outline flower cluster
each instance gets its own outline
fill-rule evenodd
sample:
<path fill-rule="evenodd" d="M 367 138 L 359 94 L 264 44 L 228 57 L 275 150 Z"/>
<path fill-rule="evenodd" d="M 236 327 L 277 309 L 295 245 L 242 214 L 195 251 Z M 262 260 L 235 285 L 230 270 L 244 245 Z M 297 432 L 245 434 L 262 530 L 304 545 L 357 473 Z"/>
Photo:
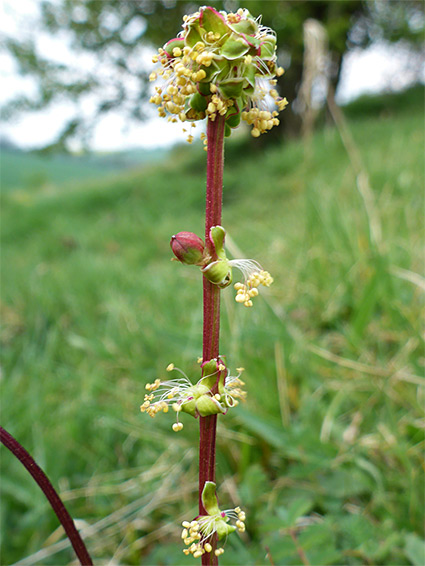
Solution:
<path fill-rule="evenodd" d="M 217 534 L 218 540 L 221 540 L 236 530 L 241 533 L 245 531 L 245 514 L 240 507 L 223 511 L 219 510 L 216 494 L 216 485 L 212 482 L 206 482 L 202 495 L 202 499 L 204 507 L 207 511 L 207 515 L 201 515 L 191 522 L 185 521 L 182 523 L 183 529 L 181 537 L 188 548 L 183 549 L 183 553 L 187 555 L 192 554 L 196 559 L 204 554 L 212 552 L 213 548 L 211 543 L 213 535 Z M 225 552 L 222 546 L 214 551 L 217 557 Z M 230 525 L 228 520 L 234 520 L 236 525 Z"/>
<path fill-rule="evenodd" d="M 239 378 L 244 368 L 239 368 L 238 376 L 231 376 L 230 372 L 220 360 L 214 359 L 202 364 L 202 377 L 194 386 L 183 371 L 171 364 L 167 367 L 167 371 L 178 371 L 183 377 L 175 379 L 163 381 L 158 378 L 152 383 L 148 383 L 145 387 L 148 392 L 145 396 L 143 404 L 140 406 L 141 412 L 146 412 L 149 416 L 154 417 L 160 412 L 168 413 L 170 405 L 176 414 L 176 421 L 171 427 L 176 432 L 183 430 L 183 425 L 179 420 L 179 412 L 184 412 L 196 417 L 201 416 L 203 417 L 220 413 L 225 414 L 229 408 L 236 406 L 240 400 L 245 400 L 246 392 L 242 390 L 243 383 Z"/>
<path fill-rule="evenodd" d="M 252 299 L 259 294 L 258 287 L 262 285 L 268 287 L 273 283 L 273 279 L 268 271 L 263 270 L 261 266 L 257 261 L 249 259 L 238 259 L 228 260 L 224 248 L 224 243 L 226 232 L 222 226 L 213 226 L 210 231 L 210 245 L 217 259 L 213 260 L 207 251 L 202 239 L 192 232 L 181 232 L 172 236 L 170 244 L 174 254 L 181 263 L 200 266 L 204 276 L 212 283 L 223 289 L 232 283 L 233 277 L 232 267 L 234 267 L 241 271 L 245 281 L 236 283 L 234 286 L 237 292 L 235 299 L 237 303 L 243 303 L 247 308 L 253 305 Z"/>
<path fill-rule="evenodd" d="M 226 116 L 226 134 L 230 135 L 230 129 L 238 126 L 241 119 L 252 125 L 252 136 L 257 137 L 279 123 L 278 114 L 287 104 L 286 99 L 280 97 L 275 87 L 277 82 L 275 77 L 283 74 L 284 70 L 276 65 L 276 37 L 274 31 L 262 25 L 258 19 L 254 19 L 247 9 L 240 8 L 236 13 L 219 12 L 210 7 L 201 7 L 198 12 L 183 18 L 183 28 L 177 37 L 167 42 L 153 58 L 153 63 L 160 63 L 160 67 L 151 73 L 150 81 L 162 78 L 161 86 L 156 86 L 150 102 L 158 106 L 159 115 L 173 122 L 197 121 L 207 117 L 213 121 L 218 115 Z M 193 136 L 189 135 L 188 142 L 192 142 Z"/>

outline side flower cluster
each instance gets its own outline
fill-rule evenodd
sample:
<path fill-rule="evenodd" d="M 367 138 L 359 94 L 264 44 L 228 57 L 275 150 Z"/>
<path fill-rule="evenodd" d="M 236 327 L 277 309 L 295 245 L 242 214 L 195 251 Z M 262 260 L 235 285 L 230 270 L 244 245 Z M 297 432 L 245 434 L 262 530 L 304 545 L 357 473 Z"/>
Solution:
<path fill-rule="evenodd" d="M 152 59 L 161 66 L 150 74 L 151 82 L 161 78 L 161 84 L 156 86 L 150 102 L 158 106 L 158 114 L 173 122 L 198 121 L 207 117 L 214 121 L 218 115 L 226 116 L 226 134 L 230 135 L 230 129 L 238 126 L 241 119 L 252 126 L 252 134 L 255 138 L 279 124 L 278 115 L 287 105 L 287 100 L 279 96 L 276 86 L 276 78 L 283 74 L 283 69 L 276 64 L 276 32 L 260 24 L 260 19 L 254 19 L 247 9 L 240 8 L 236 13 L 219 12 L 210 7 L 202 7 L 195 13 L 184 17 L 182 30 L 177 37 L 167 42 Z M 188 142 L 192 142 L 193 136 L 189 135 Z"/>
<path fill-rule="evenodd" d="M 179 414 L 183 412 L 191 415 L 196 418 L 200 416 L 204 417 L 215 414 L 225 414 L 229 408 L 235 407 L 238 403 L 246 398 L 246 393 L 242 388 L 244 384 L 240 378 L 243 368 L 239 368 L 238 376 L 231 376 L 229 371 L 220 359 L 214 359 L 202 364 L 202 377 L 194 386 L 183 371 L 171 364 L 167 367 L 167 371 L 178 371 L 182 377 L 163 381 L 158 378 L 152 383 L 148 383 L 145 387 L 148 392 L 144 397 L 144 401 L 140 408 L 141 412 L 146 412 L 149 416 L 154 417 L 160 412 L 167 413 L 171 407 L 176 414 L 176 421 L 171 427 L 176 432 L 183 430 L 183 425 L 179 420 Z"/>
<path fill-rule="evenodd" d="M 206 482 L 202 494 L 202 501 L 207 514 L 199 516 L 191 522 L 187 521 L 182 522 L 183 529 L 181 537 L 188 548 L 183 549 L 183 553 L 187 555 L 192 554 L 195 559 L 206 553 L 211 553 L 213 549 L 211 542 L 213 541 L 213 535 L 217 535 L 218 541 L 226 539 L 229 534 L 237 530 L 242 534 L 245 530 L 245 514 L 240 507 L 223 511 L 219 510 L 216 494 L 216 485 L 212 482 Z M 214 552 L 217 557 L 225 552 L 223 547 L 217 547 Z M 230 519 L 234 521 L 234 525 L 229 524 Z"/>
<path fill-rule="evenodd" d="M 273 283 L 273 279 L 269 272 L 264 270 L 257 261 L 249 259 L 237 259 L 229 260 L 225 254 L 224 243 L 226 232 L 222 226 L 213 226 L 210 231 L 210 246 L 214 251 L 214 260 L 207 251 L 202 239 L 192 232 L 181 232 L 176 235 L 172 236 L 170 244 L 176 259 L 185 264 L 199 265 L 204 276 L 212 283 L 222 288 L 229 286 L 233 279 L 233 268 L 237 268 L 242 274 L 244 282 L 238 282 L 233 286 L 237 292 L 235 300 L 247 307 L 253 307 L 252 299 L 259 295 L 258 286 L 268 287 Z"/>

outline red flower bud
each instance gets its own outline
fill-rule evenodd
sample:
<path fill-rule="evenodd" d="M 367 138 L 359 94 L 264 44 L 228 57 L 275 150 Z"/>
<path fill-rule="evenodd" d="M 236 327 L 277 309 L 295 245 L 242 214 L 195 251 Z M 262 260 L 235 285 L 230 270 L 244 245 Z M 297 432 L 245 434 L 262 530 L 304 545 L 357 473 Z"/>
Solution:
<path fill-rule="evenodd" d="M 181 232 L 171 237 L 170 245 L 174 254 L 179 261 L 185 264 L 198 265 L 202 266 L 205 262 L 205 248 L 203 240 L 195 234 L 191 232 Z"/>

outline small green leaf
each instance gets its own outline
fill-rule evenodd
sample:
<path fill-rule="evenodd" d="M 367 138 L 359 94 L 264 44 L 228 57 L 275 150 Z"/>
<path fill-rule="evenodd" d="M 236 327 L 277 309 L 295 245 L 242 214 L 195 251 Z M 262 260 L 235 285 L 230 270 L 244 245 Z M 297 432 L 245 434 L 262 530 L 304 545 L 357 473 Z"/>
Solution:
<path fill-rule="evenodd" d="M 230 29 L 225 21 L 223 16 L 218 12 L 214 9 L 210 7 L 206 7 L 202 9 L 199 21 L 199 25 L 203 28 L 208 32 L 218 33 L 222 36 L 230 32 Z"/>
<path fill-rule="evenodd" d="M 202 497 L 201 495 L 203 505 L 209 516 L 210 515 L 219 515 L 220 511 L 218 504 L 216 493 L 216 484 L 210 481 L 206 481 L 202 493 Z"/>
<path fill-rule="evenodd" d="M 201 36 L 200 34 L 198 25 L 193 24 L 189 26 L 189 28 L 188 32 L 185 37 L 185 42 L 189 47 L 193 47 L 197 42 L 201 41 Z"/>
<path fill-rule="evenodd" d="M 243 33 L 249 35 L 255 35 L 258 29 L 258 25 L 256 21 L 253 19 L 247 19 L 230 25 L 231 29 L 239 33 Z"/>
<path fill-rule="evenodd" d="M 405 538 L 405 552 L 407 557 L 413 566 L 423 566 L 425 563 L 425 541 L 418 536 L 414 533 L 408 533 Z"/>
<path fill-rule="evenodd" d="M 270 59 L 274 56 L 275 52 L 276 44 L 276 39 L 274 36 L 268 35 L 261 44 L 261 49 L 260 56 L 261 58 L 266 60 Z"/>
<path fill-rule="evenodd" d="M 185 44 L 184 40 L 179 38 L 175 38 L 170 40 L 164 45 L 163 49 L 170 55 L 174 54 L 172 53 L 174 48 L 178 48 L 183 49 Z"/>
<path fill-rule="evenodd" d="M 240 37 L 236 37 L 233 35 L 227 40 L 220 50 L 220 54 L 227 59 L 230 60 L 238 59 L 248 53 L 250 47 L 244 39 Z"/>
<path fill-rule="evenodd" d="M 235 99 L 241 96 L 244 84 L 244 78 L 236 78 L 234 79 L 230 79 L 220 82 L 219 87 L 220 93 L 224 98 L 231 99 Z"/>
<path fill-rule="evenodd" d="M 206 110 L 207 106 L 207 102 L 206 98 L 199 93 L 198 92 L 194 94 L 193 95 L 190 100 L 190 106 L 195 110 L 199 112 L 202 112 Z"/>

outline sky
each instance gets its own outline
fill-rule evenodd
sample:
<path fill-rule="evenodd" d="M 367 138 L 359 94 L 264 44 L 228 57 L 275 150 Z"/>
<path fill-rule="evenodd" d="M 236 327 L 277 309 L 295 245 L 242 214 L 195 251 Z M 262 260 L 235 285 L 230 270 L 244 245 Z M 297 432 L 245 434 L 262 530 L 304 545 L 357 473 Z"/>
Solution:
<path fill-rule="evenodd" d="M 344 57 L 337 99 L 338 103 L 346 103 L 362 94 L 370 94 L 385 91 L 403 90 L 415 81 L 417 71 L 412 69 L 409 50 L 381 42 L 374 44 L 365 50 L 355 49 L 351 51 Z M 99 120 L 90 143 L 90 149 L 97 151 L 115 151 L 139 147 L 164 147 L 183 140 L 187 137 L 180 124 L 172 124 L 155 116 L 155 110 L 147 108 L 152 117 L 143 123 L 129 124 L 117 110 Z M 22 148 L 30 149 L 46 145 L 53 140 L 64 124 L 75 112 L 74 106 L 69 103 L 57 103 L 50 109 L 35 113 L 27 113 L 12 122 L 1 124 L 1 135 Z M 0 32 L 14 36 L 32 32 L 33 22 L 37 17 L 39 0 L 3 0 L 0 4 Z M 0 52 L 0 78 L 2 86 L 0 90 L 0 105 L 21 92 L 35 92 L 35 85 L 32 80 L 19 75 L 11 58 L 4 52 Z M 53 53 L 56 60 L 69 63 L 74 58 L 64 37 L 54 41 L 52 37 L 39 33 L 37 39 L 37 46 L 41 53 Z M 96 65 L 96 59 L 78 57 L 78 64 L 83 66 L 88 70 Z M 88 98 L 81 110 L 89 114 L 95 101 Z M 145 47 L 143 55 L 149 67 L 152 52 Z M 284 76 L 281 85 L 284 96 Z M 421 79 L 425 82 L 425 68 Z"/>

